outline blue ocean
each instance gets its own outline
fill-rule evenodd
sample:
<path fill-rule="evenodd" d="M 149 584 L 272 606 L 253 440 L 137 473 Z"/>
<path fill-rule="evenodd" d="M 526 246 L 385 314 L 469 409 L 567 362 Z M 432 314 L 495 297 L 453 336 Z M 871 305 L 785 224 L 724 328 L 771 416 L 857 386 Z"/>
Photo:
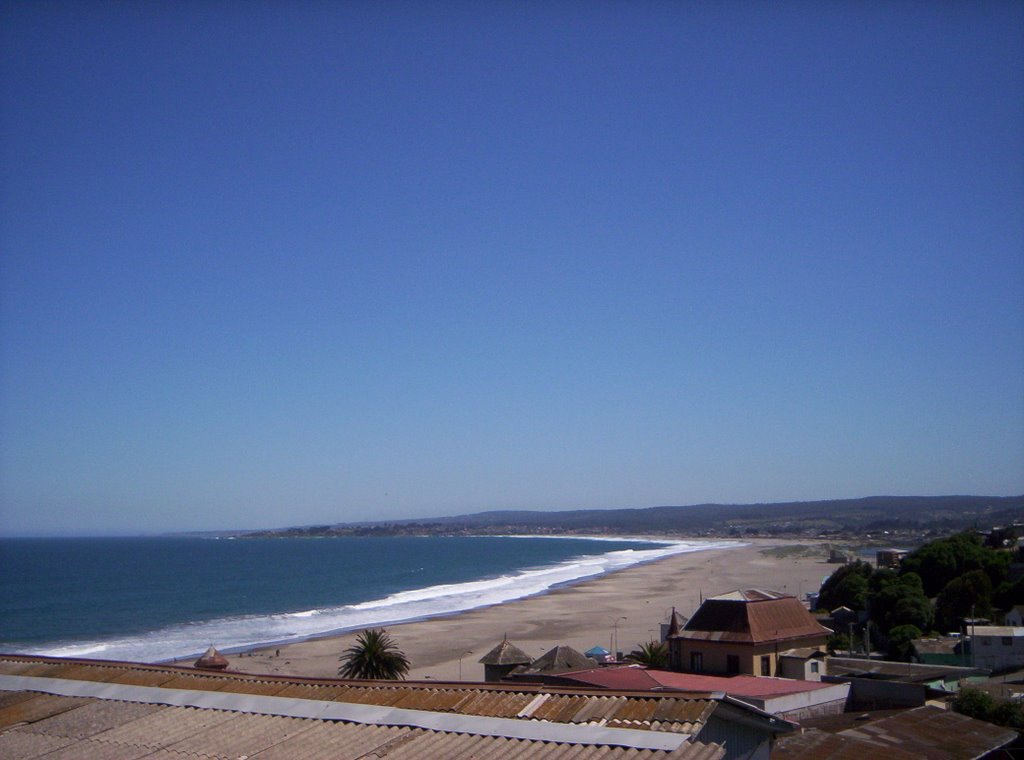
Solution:
<path fill-rule="evenodd" d="M 217 539 L 184 537 L 0 539 L 0 651 L 152 662 L 194 655 L 213 643 L 224 651 L 448 614 L 512 600 L 672 554 L 712 548 L 723 544 L 691 541 L 651 542 L 630 539 L 511 537 L 380 537 Z"/>

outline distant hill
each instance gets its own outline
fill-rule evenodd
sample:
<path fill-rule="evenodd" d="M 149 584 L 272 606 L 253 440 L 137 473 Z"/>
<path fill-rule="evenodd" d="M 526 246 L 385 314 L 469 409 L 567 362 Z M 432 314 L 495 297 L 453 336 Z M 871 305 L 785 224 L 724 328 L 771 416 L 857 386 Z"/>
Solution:
<path fill-rule="evenodd" d="M 965 496 L 905 497 L 885 496 L 823 501 L 742 504 L 707 504 L 600 510 L 595 509 L 560 511 L 502 510 L 428 519 L 312 526 L 249 533 L 253 536 L 284 535 L 361 535 L 463 533 L 606 533 L 700 535 L 826 535 L 879 533 L 884 532 L 922 535 L 941 534 L 972 527 L 984 528 L 1024 521 L 1024 495 L 1007 497 Z"/>

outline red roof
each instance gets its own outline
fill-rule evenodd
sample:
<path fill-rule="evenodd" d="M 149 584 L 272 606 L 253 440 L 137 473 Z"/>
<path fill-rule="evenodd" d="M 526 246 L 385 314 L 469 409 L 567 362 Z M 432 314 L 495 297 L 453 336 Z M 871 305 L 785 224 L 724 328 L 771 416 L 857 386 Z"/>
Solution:
<path fill-rule="evenodd" d="M 739 642 L 751 644 L 824 637 L 830 634 L 830 630 L 820 625 L 795 597 L 755 590 L 748 590 L 706 599 L 677 636 L 684 639 Z"/>
<path fill-rule="evenodd" d="M 728 677 L 650 670 L 637 666 L 593 669 L 560 674 L 560 678 L 573 680 L 582 683 L 617 690 L 671 690 L 706 693 L 721 692 L 740 697 L 768 697 L 814 691 L 829 687 L 834 684 L 787 679 L 739 675 Z"/>

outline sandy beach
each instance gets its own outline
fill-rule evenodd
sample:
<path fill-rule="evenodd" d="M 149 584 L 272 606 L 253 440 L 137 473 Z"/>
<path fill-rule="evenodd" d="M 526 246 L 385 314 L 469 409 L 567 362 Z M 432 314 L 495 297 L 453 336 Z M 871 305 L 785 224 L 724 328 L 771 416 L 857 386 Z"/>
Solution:
<path fill-rule="evenodd" d="M 739 548 L 710 550 L 671 556 L 662 560 L 612 573 L 546 594 L 444 617 L 387 627 L 412 664 L 409 679 L 458 680 L 483 680 L 483 666 L 477 661 L 507 635 L 510 641 L 535 658 L 557 644 L 566 644 L 584 652 L 597 644 L 609 649 L 616 634 L 620 651 L 628 652 L 639 643 L 658 638 L 661 622 L 666 621 L 672 607 L 689 617 L 699 604 L 700 595 L 711 596 L 739 588 L 770 588 L 801 596 L 816 589 L 833 568 L 821 557 L 777 557 L 764 554 L 765 549 L 799 543 L 782 539 L 753 541 Z M 328 677 L 336 675 L 340 653 L 354 641 L 356 632 L 230 655 L 230 669 L 243 672 Z"/>

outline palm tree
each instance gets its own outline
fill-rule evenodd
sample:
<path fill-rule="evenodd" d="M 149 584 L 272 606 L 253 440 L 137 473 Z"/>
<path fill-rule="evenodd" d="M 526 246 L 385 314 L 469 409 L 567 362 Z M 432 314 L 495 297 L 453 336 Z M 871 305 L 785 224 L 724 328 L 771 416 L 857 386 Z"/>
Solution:
<path fill-rule="evenodd" d="M 345 651 L 340 659 L 343 663 L 338 672 L 342 677 L 361 679 L 403 680 L 410 668 L 409 660 L 384 629 L 366 629 L 357 636 L 356 643 Z"/>
<path fill-rule="evenodd" d="M 667 669 L 669 662 L 669 655 L 667 645 L 663 642 L 652 641 L 642 644 L 628 654 L 625 659 L 638 664 L 654 669 Z"/>

